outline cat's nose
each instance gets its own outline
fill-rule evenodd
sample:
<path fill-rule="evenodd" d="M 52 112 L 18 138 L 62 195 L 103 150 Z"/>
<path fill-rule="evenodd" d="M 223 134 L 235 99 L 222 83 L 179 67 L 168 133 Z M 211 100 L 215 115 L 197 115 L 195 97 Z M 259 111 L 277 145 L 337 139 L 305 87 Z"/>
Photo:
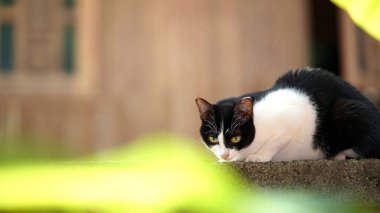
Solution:
<path fill-rule="evenodd" d="M 222 153 L 222 156 L 221 154 L 222 159 L 227 160 L 229 156 L 229 152 L 227 151 L 226 151 Z"/>

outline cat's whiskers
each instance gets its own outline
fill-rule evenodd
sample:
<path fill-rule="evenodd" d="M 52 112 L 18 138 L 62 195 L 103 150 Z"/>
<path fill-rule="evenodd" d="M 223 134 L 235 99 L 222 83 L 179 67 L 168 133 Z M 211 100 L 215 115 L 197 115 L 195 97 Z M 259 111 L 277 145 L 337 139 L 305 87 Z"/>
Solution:
<path fill-rule="evenodd" d="M 230 129 L 232 129 L 231 132 L 233 132 L 236 127 L 240 125 L 241 122 L 239 122 Z"/>
<path fill-rule="evenodd" d="M 213 132 L 217 133 L 217 131 L 215 130 L 216 129 L 211 126 L 206 124 L 205 126 L 209 127 Z"/>
<path fill-rule="evenodd" d="M 217 132 L 217 129 L 215 125 L 211 122 L 207 120 L 205 120 L 205 122 L 209 123 L 205 125 L 207 126 L 213 130 L 213 131 Z"/>
<path fill-rule="evenodd" d="M 216 123 L 214 116 L 212 114 L 211 118 L 213 123 L 215 127 L 217 126 Z"/>
<path fill-rule="evenodd" d="M 239 125 L 240 125 L 241 121 L 240 122 L 241 118 L 238 118 L 234 120 L 231 125 L 231 132 L 233 132 L 235 128 Z"/>

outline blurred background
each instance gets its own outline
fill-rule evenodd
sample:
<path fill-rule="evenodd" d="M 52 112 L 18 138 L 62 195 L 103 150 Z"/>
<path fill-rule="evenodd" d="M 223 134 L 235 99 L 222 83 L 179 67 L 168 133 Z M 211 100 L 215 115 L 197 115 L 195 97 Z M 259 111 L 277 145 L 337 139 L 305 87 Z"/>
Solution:
<path fill-rule="evenodd" d="M 378 103 L 377 94 L 380 88 L 380 44 L 354 25 L 346 13 L 327 0 L 194 0 L 188 1 L 168 0 L 0 0 L 0 145 L 8 147 L 19 146 L 44 146 L 52 144 L 63 152 L 71 154 L 91 153 L 128 142 L 132 139 L 153 132 L 171 132 L 198 139 L 199 117 L 194 100 L 198 95 L 212 102 L 224 98 L 270 87 L 278 76 L 290 69 L 306 66 L 314 66 L 327 69 L 343 77 Z M 24 140 L 16 140 L 20 136 Z"/>

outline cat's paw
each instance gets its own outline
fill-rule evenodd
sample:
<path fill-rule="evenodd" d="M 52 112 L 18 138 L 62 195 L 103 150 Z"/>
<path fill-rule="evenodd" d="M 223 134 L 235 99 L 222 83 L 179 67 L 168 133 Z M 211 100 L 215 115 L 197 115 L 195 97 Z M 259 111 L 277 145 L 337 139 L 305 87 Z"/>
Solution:
<path fill-rule="evenodd" d="M 270 158 L 265 156 L 259 155 L 250 155 L 246 157 L 245 162 L 268 162 L 272 159 Z"/>

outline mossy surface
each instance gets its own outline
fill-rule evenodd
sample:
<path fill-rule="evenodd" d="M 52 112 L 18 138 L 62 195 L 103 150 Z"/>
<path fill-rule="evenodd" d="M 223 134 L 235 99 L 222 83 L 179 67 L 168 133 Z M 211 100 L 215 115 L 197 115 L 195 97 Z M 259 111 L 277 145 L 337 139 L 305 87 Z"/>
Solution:
<path fill-rule="evenodd" d="M 345 198 L 349 200 L 356 200 L 371 204 L 380 204 L 380 160 L 376 159 L 365 159 L 361 160 L 353 160 L 337 161 L 331 160 L 309 161 L 277 162 L 260 163 L 248 162 L 235 162 L 232 164 L 247 180 L 264 189 L 284 190 L 282 189 L 301 191 L 310 191 L 338 199 Z"/>

